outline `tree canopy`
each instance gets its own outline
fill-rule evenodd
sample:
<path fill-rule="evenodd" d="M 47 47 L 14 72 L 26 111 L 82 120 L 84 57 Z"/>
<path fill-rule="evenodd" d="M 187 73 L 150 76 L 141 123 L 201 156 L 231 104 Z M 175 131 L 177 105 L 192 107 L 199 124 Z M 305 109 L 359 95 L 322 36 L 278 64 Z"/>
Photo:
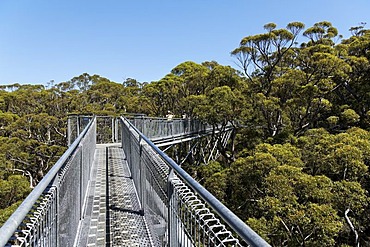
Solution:
<path fill-rule="evenodd" d="M 200 63 L 186 61 L 178 65 L 160 80 L 148 83 L 129 78 L 119 84 L 99 75 L 83 74 L 49 86 L 12 84 L 0 87 L 0 193 L 3 199 L 0 205 L 0 222 L 3 222 L 44 175 L 66 149 L 66 127 L 68 114 L 92 114 L 117 116 L 126 113 L 144 113 L 150 116 L 163 117 L 170 111 L 176 116 L 197 119 L 219 129 L 232 125 L 234 129 L 227 147 L 219 146 L 221 157 L 211 163 L 192 167 L 190 172 L 233 211 L 274 246 L 347 246 L 370 245 L 370 176 L 369 172 L 370 156 L 370 30 L 365 29 L 365 22 L 351 28 L 351 37 L 344 39 L 329 21 L 321 21 L 308 28 L 301 22 L 288 23 L 285 28 L 279 28 L 273 23 L 265 24 L 263 33 L 242 38 L 239 45 L 231 53 L 238 65 L 238 69 L 211 61 Z"/>

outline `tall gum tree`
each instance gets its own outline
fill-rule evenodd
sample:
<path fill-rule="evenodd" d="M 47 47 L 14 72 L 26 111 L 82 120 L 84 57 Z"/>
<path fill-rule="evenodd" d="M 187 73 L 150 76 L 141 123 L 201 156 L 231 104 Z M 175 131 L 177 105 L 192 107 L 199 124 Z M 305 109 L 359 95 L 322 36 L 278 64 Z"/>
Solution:
<path fill-rule="evenodd" d="M 275 23 L 269 23 L 264 26 L 266 33 L 246 37 L 241 40 L 239 47 L 230 53 L 236 57 L 247 79 L 248 85 L 250 89 L 250 93 L 253 100 L 252 105 L 259 110 L 256 117 L 258 123 L 260 119 L 264 119 L 264 125 L 262 126 L 266 131 L 268 136 L 274 136 L 281 132 L 283 125 L 283 115 L 281 107 L 277 104 L 279 99 L 271 94 L 273 87 L 273 81 L 282 74 L 283 63 L 287 54 L 290 54 L 290 50 L 295 44 L 299 33 L 304 27 L 303 23 L 295 22 L 287 25 L 286 29 L 276 29 Z"/>
<path fill-rule="evenodd" d="M 246 78 L 253 107 L 256 121 L 255 127 L 264 129 L 266 137 L 277 137 L 291 133 L 295 135 L 300 135 L 309 128 L 314 128 L 322 125 L 331 114 L 332 106 L 332 91 L 336 89 L 338 78 L 345 80 L 352 68 L 341 57 L 340 50 L 335 47 L 335 40 L 340 37 L 336 29 L 328 22 L 320 22 L 304 31 L 303 35 L 310 40 L 306 43 L 302 43 L 300 47 L 296 46 L 298 36 L 305 26 L 301 23 L 295 22 L 287 25 L 286 29 L 277 29 L 275 24 L 265 24 L 266 33 L 243 38 L 239 46 L 232 53 L 237 59 L 244 72 Z"/>
<path fill-rule="evenodd" d="M 360 26 L 351 28 L 353 35 L 349 39 L 343 40 L 341 44 L 342 52 L 341 57 L 351 66 L 351 70 L 346 79 L 342 80 L 335 91 L 336 95 L 336 100 L 338 105 L 347 105 L 357 113 L 360 117 L 359 122 L 359 126 L 368 129 L 370 121 L 370 79 L 370 56 L 369 52 L 370 38 L 370 30 L 365 29 L 364 24 Z"/>

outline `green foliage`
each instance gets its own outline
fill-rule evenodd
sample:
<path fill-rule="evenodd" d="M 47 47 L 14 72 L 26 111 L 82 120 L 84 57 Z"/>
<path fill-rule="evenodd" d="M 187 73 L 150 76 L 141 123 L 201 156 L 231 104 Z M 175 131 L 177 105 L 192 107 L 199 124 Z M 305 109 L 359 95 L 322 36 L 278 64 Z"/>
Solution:
<path fill-rule="evenodd" d="M 216 172 L 211 175 L 204 184 L 212 194 L 220 200 L 220 201 L 225 203 L 227 187 L 228 174 L 224 172 Z"/>
<path fill-rule="evenodd" d="M 24 198 L 30 191 L 30 185 L 26 178 L 20 175 L 11 175 L 5 180 L 0 179 L 0 197 L 2 198 L 0 202 L 0 208 L 2 209 L 10 207 L 13 204 Z"/>
<path fill-rule="evenodd" d="M 214 95 L 208 94 L 196 103 L 194 114 L 201 118 L 220 123 L 220 119 L 228 119 L 233 96 L 238 106 L 242 105 L 239 117 L 232 118 L 238 129 L 236 139 L 236 161 L 227 165 L 228 169 L 209 169 L 210 173 L 201 173 L 210 189 L 224 200 L 226 204 L 246 221 L 274 246 L 315 246 L 354 245 L 354 230 L 360 237 L 360 242 L 366 245 L 369 231 L 369 217 L 365 216 L 369 211 L 368 189 L 370 189 L 369 174 L 369 125 L 370 99 L 369 76 L 369 54 L 366 50 L 369 44 L 370 32 L 362 26 L 352 29 L 354 35 L 340 44 L 336 43 L 341 37 L 330 22 L 324 21 L 315 24 L 305 30 L 303 23 L 291 23 L 284 29 L 278 29 L 274 22 L 264 25 L 265 33 L 248 36 L 242 39 L 239 47 L 232 52 L 244 74 L 243 86 L 236 92 L 233 88 L 231 98 L 225 90 L 217 89 L 220 96 L 215 101 L 211 100 Z M 309 42 L 298 45 L 296 41 L 301 30 Z M 349 220 L 354 225 L 353 230 L 349 225 Z M 350 213 L 345 220 L 345 211 Z M 214 181 L 220 179 L 219 185 Z"/>
<path fill-rule="evenodd" d="M 348 109 L 344 110 L 341 114 L 342 119 L 343 117 L 343 121 L 344 121 L 348 124 L 354 124 L 356 123 L 360 120 L 360 116 L 352 109 Z"/>
<path fill-rule="evenodd" d="M 185 163 L 208 189 L 274 246 L 356 246 L 354 234 L 358 234 L 360 245 L 369 245 L 370 219 L 369 191 L 370 187 L 370 76 L 370 30 L 366 30 L 364 24 L 350 29 L 352 36 L 343 40 L 335 27 L 329 21 L 321 21 L 305 29 L 304 23 L 292 22 L 282 29 L 273 23 L 265 24 L 263 33 L 242 38 L 239 46 L 230 53 L 237 59 L 241 72 L 213 61 L 204 62 L 200 64 L 190 61 L 179 64 L 160 80 L 149 83 L 142 83 L 130 78 L 119 84 L 98 75 L 81 74 L 66 82 L 58 83 L 47 89 L 43 86 L 14 84 L 0 87 L 0 193 L 3 199 L 0 208 L 1 223 L 27 194 L 30 186 L 36 185 L 66 148 L 66 115 L 71 114 L 86 114 L 119 115 L 131 112 L 145 113 L 152 116 L 163 117 L 170 111 L 177 117 L 183 116 L 210 124 L 216 130 L 223 130 L 230 125 L 235 127 L 227 146 L 218 145 L 218 150 L 222 155 L 220 159 L 205 166 L 194 167 Z M 301 32 L 306 42 L 298 43 Z"/>
<path fill-rule="evenodd" d="M 21 201 L 19 201 L 6 208 L 2 209 L 0 209 L 0 227 L 5 223 L 12 214 L 19 206 L 21 203 Z"/>
<path fill-rule="evenodd" d="M 115 115 L 122 114 L 128 111 L 142 112 L 139 100 L 142 84 L 132 79 L 121 84 L 113 82 L 101 76 L 84 73 L 66 82 L 59 83 L 48 88 L 38 85 L 9 85 L 0 87 L 0 195 L 2 199 L 0 203 L 0 220 L 2 224 L 11 213 L 27 195 L 30 191 L 43 177 L 56 162 L 66 149 L 67 139 L 67 116 L 72 113 L 79 114 L 100 114 Z"/>
<path fill-rule="evenodd" d="M 196 106 L 195 105 L 194 113 L 204 122 L 215 125 L 222 124 L 226 124 L 234 120 L 236 116 L 240 114 L 241 110 L 240 105 L 241 99 L 237 97 L 230 87 L 226 86 L 218 87 L 213 89 L 207 94 L 202 102 Z"/>

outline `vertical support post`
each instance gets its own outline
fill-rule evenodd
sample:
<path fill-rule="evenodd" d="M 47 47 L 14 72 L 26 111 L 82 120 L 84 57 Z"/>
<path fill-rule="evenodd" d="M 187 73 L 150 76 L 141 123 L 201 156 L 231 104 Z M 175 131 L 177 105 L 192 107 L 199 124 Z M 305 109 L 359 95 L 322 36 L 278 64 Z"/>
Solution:
<path fill-rule="evenodd" d="M 167 192 L 168 200 L 167 204 L 168 212 L 167 226 L 168 232 L 168 246 L 177 246 L 176 239 L 176 238 L 177 224 L 174 224 L 175 220 L 173 209 L 174 203 L 174 195 L 173 197 L 174 190 L 172 182 L 172 180 L 174 176 L 174 172 L 172 168 L 171 168 L 169 172 L 169 173 L 167 181 Z"/>
<path fill-rule="evenodd" d="M 71 121 L 70 117 L 68 117 L 67 122 L 68 126 L 67 130 L 68 142 L 68 148 L 71 144 L 71 133 L 72 135 L 71 131 L 72 133 L 71 128 Z"/>
<path fill-rule="evenodd" d="M 109 207 L 110 209 L 109 200 L 109 149 L 110 148 L 106 147 L 106 246 L 109 247 L 110 245 L 111 240 L 110 239 L 110 214 Z"/>
<path fill-rule="evenodd" d="M 76 116 L 77 120 L 76 123 L 77 121 L 77 136 L 81 135 L 80 134 L 80 117 L 78 116 Z"/>
<path fill-rule="evenodd" d="M 125 125 L 122 119 L 120 119 L 121 125 L 120 124 L 121 129 L 120 127 L 121 131 L 121 143 L 122 147 L 125 152 L 126 153 L 127 151 L 124 145 L 124 141 L 125 137 L 124 132 Z M 126 155 L 126 161 L 127 159 L 127 154 L 124 155 Z"/>
<path fill-rule="evenodd" d="M 55 236 L 54 234 L 55 240 L 55 246 L 58 247 L 59 247 L 59 235 L 60 237 L 59 230 L 59 197 L 59 187 L 57 186 L 55 186 L 55 219 Z"/>
<path fill-rule="evenodd" d="M 148 133 L 146 133 L 146 121 L 147 121 L 143 116 L 142 119 L 142 133 L 146 136 L 148 136 Z"/>
<path fill-rule="evenodd" d="M 174 129 L 175 125 L 174 121 L 171 121 L 171 131 L 170 135 L 172 136 L 174 132 Z"/>
<path fill-rule="evenodd" d="M 115 138 L 113 137 L 115 137 L 114 132 L 115 134 L 114 127 L 114 117 L 112 117 L 111 122 L 111 140 L 113 144 L 115 142 Z"/>
<path fill-rule="evenodd" d="M 80 221 L 83 217 L 82 210 L 83 212 L 83 199 L 84 201 L 83 190 L 84 179 L 83 172 L 83 157 L 84 153 L 83 151 L 83 147 L 80 143 L 79 147 L 81 154 L 79 164 L 80 162 L 80 177 L 79 181 L 80 185 L 80 196 L 79 194 L 80 200 L 80 213 L 79 217 Z"/>
<path fill-rule="evenodd" d="M 146 177 L 145 164 L 143 164 L 142 157 L 142 150 L 143 148 L 141 136 L 140 135 L 139 142 L 139 162 L 140 180 L 140 201 L 141 205 L 140 214 L 143 215 L 144 215 L 144 210 L 146 201 L 146 193 L 145 195 L 146 189 Z"/>
<path fill-rule="evenodd" d="M 118 125 L 118 120 L 116 117 L 114 123 L 115 123 L 114 127 L 115 133 L 115 142 L 118 142 L 118 138 L 119 140 L 118 135 L 118 127 L 119 123 Z"/>
<path fill-rule="evenodd" d="M 126 153 L 126 158 L 128 154 L 128 158 L 129 166 L 131 176 L 131 178 L 133 173 L 132 162 L 132 157 L 133 159 L 132 150 L 132 138 L 130 128 L 131 130 L 131 126 L 130 125 L 128 131 L 128 135 L 129 151 L 127 155 Z"/>

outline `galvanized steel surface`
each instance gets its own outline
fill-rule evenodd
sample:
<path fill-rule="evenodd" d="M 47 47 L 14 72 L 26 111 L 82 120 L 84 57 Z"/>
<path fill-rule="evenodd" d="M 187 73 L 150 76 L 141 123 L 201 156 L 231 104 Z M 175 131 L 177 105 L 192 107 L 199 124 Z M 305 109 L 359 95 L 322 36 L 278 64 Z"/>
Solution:
<path fill-rule="evenodd" d="M 158 233 L 163 245 L 174 246 L 241 246 L 244 244 L 239 242 L 238 235 L 244 241 L 252 246 L 270 246 L 265 241 L 196 181 L 156 146 L 134 126 L 127 120 L 121 117 L 122 123 L 122 145 L 128 157 L 129 166 L 134 177 L 136 187 L 140 195 L 142 205 L 145 215 L 150 214 L 150 219 L 155 219 L 150 222 L 154 225 L 161 225 L 164 229 Z M 230 230 L 236 231 L 235 236 Z"/>
<path fill-rule="evenodd" d="M 67 151 L 0 230 L 0 246 L 14 244 L 21 246 L 71 246 L 79 244 L 79 234 L 84 216 L 96 142 L 116 142 L 122 139 L 122 147 L 126 156 L 112 161 L 106 158 L 107 162 L 112 162 L 112 170 L 106 172 L 107 180 L 112 188 L 112 193 L 107 188 L 107 219 L 110 227 L 107 234 L 124 245 L 129 244 L 128 240 L 122 239 L 122 233 L 127 231 L 120 222 L 120 214 L 130 212 L 144 220 L 143 227 L 147 230 L 136 231 L 131 234 L 133 241 L 129 245 L 162 246 L 239 246 L 249 245 L 254 246 L 269 246 L 266 242 L 246 225 L 156 146 L 131 123 L 136 124 L 143 132 L 154 140 L 171 138 L 174 143 L 176 138 L 192 138 L 200 133 L 206 134 L 209 126 L 183 119 L 149 119 L 142 117 L 130 120 L 102 117 L 98 122 L 94 119 L 79 136 L 81 126 L 85 124 L 88 118 L 76 118 L 69 119 L 69 141 L 77 138 Z M 114 191 L 124 189 L 125 178 L 133 181 L 137 192 L 128 193 L 135 196 L 120 198 Z M 130 176 L 119 172 L 126 161 L 130 171 Z M 123 204 L 122 199 L 133 203 Z M 147 237 L 134 239 L 141 234 Z M 134 208 L 122 208 L 135 204 Z M 107 241 L 107 245 L 111 246 L 113 242 Z M 96 128 L 100 131 L 97 137 Z M 117 152 L 117 147 L 111 152 Z"/>
<path fill-rule="evenodd" d="M 86 190 L 90 175 L 90 164 L 92 164 L 95 149 L 96 137 L 96 123 L 94 118 L 87 126 L 64 154 L 45 176 L 7 221 L 0 229 L 0 246 L 9 246 L 13 245 L 22 246 L 68 246 L 73 245 L 78 232 L 79 223 L 84 206 Z"/>
<path fill-rule="evenodd" d="M 197 120 L 185 119 L 178 119 L 156 118 L 150 118 L 141 116 L 143 117 L 139 117 L 127 118 L 143 135 L 152 140 L 159 139 L 164 139 L 167 137 L 181 136 L 184 137 L 184 135 L 196 135 L 201 133 L 211 127 L 204 124 Z"/>

